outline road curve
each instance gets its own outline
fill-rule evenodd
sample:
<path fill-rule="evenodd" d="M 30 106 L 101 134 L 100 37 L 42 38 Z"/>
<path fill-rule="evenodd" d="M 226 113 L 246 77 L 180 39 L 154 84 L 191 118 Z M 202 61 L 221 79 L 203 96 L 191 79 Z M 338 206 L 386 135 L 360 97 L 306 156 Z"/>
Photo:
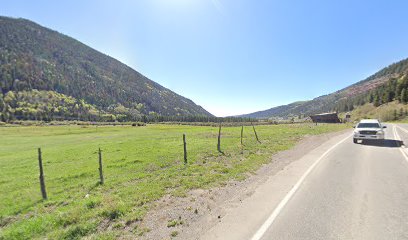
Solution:
<path fill-rule="evenodd" d="M 408 124 L 387 124 L 386 139 L 383 144 L 370 143 L 356 144 L 352 142 L 351 131 L 333 138 L 282 170 L 259 186 L 253 194 L 238 205 L 233 205 L 216 226 L 210 228 L 205 234 L 191 239 L 212 240 L 220 239 L 225 240 L 232 239 L 236 240 L 299 239 L 374 239 L 408 239 L 408 148 L 404 147 L 404 142 L 408 144 Z"/>
<path fill-rule="evenodd" d="M 351 138 L 333 149 L 313 170 L 303 182 L 301 186 L 285 205 L 274 220 L 258 239 L 371 239 L 408 239 L 408 163 L 403 144 L 404 139 L 408 140 L 408 125 L 393 125 L 389 124 L 386 133 L 386 139 L 383 144 L 371 143 L 353 144 Z"/>

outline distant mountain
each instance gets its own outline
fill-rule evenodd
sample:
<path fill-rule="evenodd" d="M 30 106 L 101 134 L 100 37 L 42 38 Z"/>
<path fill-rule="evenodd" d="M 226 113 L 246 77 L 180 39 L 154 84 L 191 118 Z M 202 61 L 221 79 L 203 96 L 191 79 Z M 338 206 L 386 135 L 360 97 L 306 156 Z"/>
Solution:
<path fill-rule="evenodd" d="M 281 115 L 283 116 L 291 114 L 291 112 L 299 107 L 304 106 L 302 105 L 306 102 L 304 101 L 298 101 L 300 102 L 295 102 L 287 105 L 283 105 L 269 109 L 268 110 L 260 111 L 249 114 L 240 115 L 240 118 L 242 115 L 242 117 L 251 115 L 251 118 L 268 118 L 272 116 L 276 116 Z"/>
<path fill-rule="evenodd" d="M 66 117 L 65 113 L 72 117 L 69 113 L 76 109 L 78 114 L 89 114 L 95 117 L 95 111 L 104 114 L 113 114 L 135 118 L 139 118 L 144 115 L 179 116 L 190 116 L 194 115 L 207 116 L 213 116 L 189 99 L 183 97 L 156 83 L 124 64 L 83 44 L 77 40 L 41 26 L 28 20 L 0 17 L 0 112 L 5 116 L 16 115 L 17 117 L 42 118 L 58 115 L 62 118 Z M 50 99 L 56 97 L 49 106 L 43 101 L 49 92 Z M 66 105 L 66 101 L 74 101 L 74 104 Z M 66 112 L 60 115 L 61 111 Z M 91 113 L 88 109 L 93 109 Z"/>
<path fill-rule="evenodd" d="M 307 115 L 332 111 L 344 111 L 344 107 L 339 106 L 346 104 L 351 104 L 349 99 L 357 99 L 363 102 L 367 94 L 384 85 L 392 79 L 398 78 L 408 73 L 408 59 L 405 59 L 389 66 L 379 71 L 373 75 L 363 80 L 331 94 L 321 96 L 309 101 L 295 102 L 290 104 L 248 114 L 240 115 L 240 117 L 261 118 L 286 118 L 300 115 L 298 114 Z M 353 104 L 357 104 L 357 102 L 353 100 Z M 357 98 L 361 97 L 361 100 Z"/>

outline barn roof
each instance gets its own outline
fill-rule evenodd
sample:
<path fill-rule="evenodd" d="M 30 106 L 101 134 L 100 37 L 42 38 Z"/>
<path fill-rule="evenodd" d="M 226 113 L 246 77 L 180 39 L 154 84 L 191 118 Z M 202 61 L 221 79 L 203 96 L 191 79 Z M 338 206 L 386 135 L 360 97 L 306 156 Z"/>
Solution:
<path fill-rule="evenodd" d="M 313 115 L 310 116 L 313 122 L 331 123 L 339 123 L 340 121 L 340 120 L 336 112 L 327 112 L 329 113 L 324 113 Z"/>
<path fill-rule="evenodd" d="M 333 115 L 337 115 L 337 112 L 326 112 L 328 113 L 323 113 L 311 115 L 314 116 L 324 116 Z"/>

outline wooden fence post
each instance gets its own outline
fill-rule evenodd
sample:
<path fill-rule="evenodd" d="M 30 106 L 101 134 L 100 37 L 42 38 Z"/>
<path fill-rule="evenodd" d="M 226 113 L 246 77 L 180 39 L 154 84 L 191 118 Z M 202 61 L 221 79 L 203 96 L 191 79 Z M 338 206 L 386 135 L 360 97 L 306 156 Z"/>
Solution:
<path fill-rule="evenodd" d="M 252 122 L 251 123 L 253 128 L 254 134 L 255 132 L 256 140 L 260 143 L 261 143 L 259 139 L 256 131 L 254 126 Z"/>
<path fill-rule="evenodd" d="M 186 141 L 186 137 L 184 133 L 183 135 L 183 139 L 184 153 L 184 164 L 187 164 L 187 154 Z"/>
<path fill-rule="evenodd" d="M 243 144 L 243 133 L 244 127 L 242 124 L 241 133 L 241 147 Z"/>
<path fill-rule="evenodd" d="M 241 142 L 241 154 L 243 154 L 243 133 L 244 127 L 242 124 L 241 131 L 241 140 L 240 138 Z"/>
<path fill-rule="evenodd" d="M 221 150 L 221 122 L 219 125 L 219 131 L 218 138 L 217 149 L 219 152 L 223 152 Z"/>
<path fill-rule="evenodd" d="M 47 199 L 46 187 L 45 186 L 44 175 L 43 171 L 42 158 L 41 148 L 38 148 L 38 153 L 39 167 L 40 173 L 39 177 L 41 190 L 42 196 L 42 197 L 44 200 Z"/>
<path fill-rule="evenodd" d="M 104 184 L 103 168 L 102 167 L 102 153 L 100 147 L 99 150 L 99 170 L 100 180 L 100 184 Z"/>

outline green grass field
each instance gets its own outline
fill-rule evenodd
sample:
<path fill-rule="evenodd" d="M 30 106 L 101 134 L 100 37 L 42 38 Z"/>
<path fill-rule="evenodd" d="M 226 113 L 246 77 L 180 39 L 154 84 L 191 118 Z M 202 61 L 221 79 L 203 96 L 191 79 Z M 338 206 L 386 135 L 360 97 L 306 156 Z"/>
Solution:
<path fill-rule="evenodd" d="M 183 196 L 190 190 L 196 188 L 208 188 L 222 184 L 231 179 L 241 180 L 264 164 L 270 161 L 272 154 L 292 147 L 301 137 L 345 129 L 346 125 L 325 125 L 300 124 L 296 125 L 276 125 L 256 127 L 261 143 L 257 143 L 251 127 L 244 127 L 244 148 L 241 154 L 240 135 L 241 127 L 222 128 L 221 148 L 225 154 L 217 153 L 217 140 L 218 128 L 168 125 L 149 125 L 145 127 L 117 126 L 98 127 L 92 126 L 5 127 L 0 127 L 0 239 L 76 239 L 86 236 L 90 239 L 113 239 L 119 237 L 127 225 L 142 220 L 149 208 L 149 204 L 167 194 Z M 38 146 L 42 149 L 48 200 L 42 201 L 39 183 L 39 171 L 37 153 Z M 102 148 L 105 180 L 105 185 L 99 185 L 98 160 L 98 147 Z M 183 148 L 182 133 L 186 133 L 188 154 L 188 165 L 183 165 Z M 149 230 L 136 227 L 130 231 L 137 235 Z"/>

